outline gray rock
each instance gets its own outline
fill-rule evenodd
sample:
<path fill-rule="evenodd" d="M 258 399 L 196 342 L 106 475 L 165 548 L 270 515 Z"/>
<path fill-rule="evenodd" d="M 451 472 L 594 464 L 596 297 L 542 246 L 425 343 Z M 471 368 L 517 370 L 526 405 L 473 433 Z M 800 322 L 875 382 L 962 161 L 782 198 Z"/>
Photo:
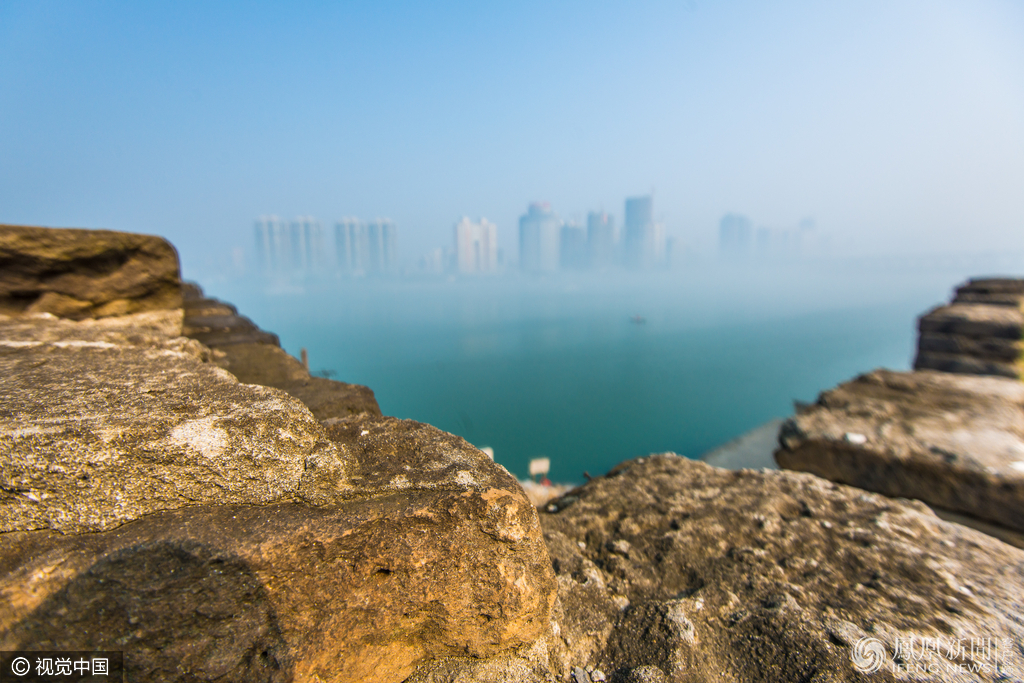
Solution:
<path fill-rule="evenodd" d="M 167 241 L 158 237 L 100 230 L 55 229 L 24 226 L 0 225 L 0 314 L 51 313 L 61 317 L 77 319 L 123 315 L 145 311 L 181 308 L 181 293 L 177 253 Z"/>
<path fill-rule="evenodd" d="M 573 667 L 571 676 L 574 683 L 592 683 L 591 679 L 588 673 L 583 669 L 579 667 Z"/>
<path fill-rule="evenodd" d="M 920 499 L 930 504 L 1024 531 L 1024 384 L 1009 379 L 958 375 L 927 371 L 907 373 L 877 370 L 822 394 L 817 403 L 785 423 L 781 432 L 776 459 L 783 468 L 812 472 L 827 479 L 894 496 Z"/>
<path fill-rule="evenodd" d="M 612 673 L 611 680 L 714 681 L 863 681 L 850 659 L 858 639 L 866 635 L 883 641 L 889 663 L 897 644 L 912 637 L 997 638 L 1009 648 L 1002 672 L 1010 680 L 1024 678 L 1024 551 L 936 517 L 923 504 L 891 499 L 801 473 L 781 471 L 725 471 L 669 454 L 628 462 L 577 490 L 576 503 L 541 517 L 558 582 L 557 635 L 548 646 L 555 673 L 584 662 Z M 609 550 L 609 540 L 626 539 L 636 552 L 624 557 Z M 956 680 L 989 680 L 968 672 Z M 879 680 L 891 680 L 892 674 L 878 673 Z"/>

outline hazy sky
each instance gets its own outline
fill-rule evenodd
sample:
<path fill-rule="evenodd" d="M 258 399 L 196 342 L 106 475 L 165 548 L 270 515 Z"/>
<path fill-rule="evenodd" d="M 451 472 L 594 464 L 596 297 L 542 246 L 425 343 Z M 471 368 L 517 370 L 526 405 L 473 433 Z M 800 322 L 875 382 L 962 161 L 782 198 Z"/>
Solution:
<path fill-rule="evenodd" d="M 745 213 L 758 225 L 786 228 L 809 216 L 843 248 L 865 252 L 1024 249 L 1024 2 L 1005 0 L 710 1 L 629 3 L 559 2 L 131 2 L 4 0 L 0 4 L 0 222 L 108 228 L 163 234 L 179 245 L 186 268 L 201 269 L 237 245 L 250 247 L 253 221 L 260 214 L 312 214 L 328 225 L 341 216 L 390 217 L 398 223 L 403 258 L 450 242 L 452 225 L 462 214 L 493 220 L 505 249 L 515 253 L 517 219 L 531 200 L 546 199 L 566 219 L 603 207 L 621 221 L 625 197 L 655 190 L 656 214 L 679 240 L 711 255 L 718 221 L 727 210 Z"/>

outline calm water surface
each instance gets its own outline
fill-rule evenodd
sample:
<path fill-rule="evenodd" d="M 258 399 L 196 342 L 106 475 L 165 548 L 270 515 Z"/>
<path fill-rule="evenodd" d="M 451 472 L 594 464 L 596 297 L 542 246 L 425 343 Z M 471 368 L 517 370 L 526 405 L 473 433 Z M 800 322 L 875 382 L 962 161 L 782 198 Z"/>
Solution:
<path fill-rule="evenodd" d="M 494 450 L 496 459 L 516 475 L 525 478 L 530 457 L 551 457 L 553 480 L 580 481 L 584 470 L 597 476 L 628 457 L 670 450 L 693 458 L 768 420 L 791 414 L 793 400 L 812 401 L 821 390 L 878 366 L 907 370 L 913 358 L 915 316 L 944 300 L 963 275 L 940 269 L 899 274 L 881 268 L 871 272 L 836 272 L 825 270 L 796 273 L 780 270 L 752 274 L 718 271 L 628 277 L 621 274 L 533 279 L 511 277 L 473 280 L 337 281 L 303 286 L 224 287 L 212 293 L 232 301 L 263 327 L 278 333 L 286 350 L 297 356 L 301 346 L 308 349 L 312 371 L 330 371 L 335 378 L 372 387 L 385 414 L 427 422 Z"/>

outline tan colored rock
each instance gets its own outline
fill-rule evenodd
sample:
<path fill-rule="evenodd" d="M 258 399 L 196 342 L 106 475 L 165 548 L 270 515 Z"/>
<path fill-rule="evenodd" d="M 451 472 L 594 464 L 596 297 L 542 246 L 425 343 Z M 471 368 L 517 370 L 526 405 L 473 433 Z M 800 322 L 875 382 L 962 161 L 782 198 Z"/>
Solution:
<path fill-rule="evenodd" d="M 942 521 L 921 503 L 891 499 L 800 473 L 780 471 L 723 470 L 670 454 L 628 461 L 554 503 L 553 512 L 540 515 L 558 580 L 559 604 L 554 615 L 556 638 L 547 645 L 553 673 L 565 681 L 574 667 L 596 667 L 612 681 L 660 680 L 686 683 L 895 680 L 964 681 L 1024 680 L 1024 552 L 964 527 Z M 922 636 L 948 644 L 976 638 L 995 638 L 1005 656 L 996 675 L 995 660 L 978 654 L 966 663 L 990 667 L 972 674 L 967 666 L 952 675 L 946 664 L 958 667 L 966 660 L 947 660 L 944 653 L 920 653 Z M 867 676 L 854 669 L 852 657 L 857 641 L 866 637 L 878 639 L 884 652 L 884 670 Z M 915 637 L 921 659 L 904 662 L 942 668 L 930 677 L 892 671 L 896 648 L 906 646 Z"/>
<path fill-rule="evenodd" d="M 424 660 L 462 655 L 490 658 L 533 644 L 549 625 L 555 587 L 536 512 L 513 477 L 465 441 L 426 425 L 363 413 L 322 426 L 298 400 L 276 389 L 241 383 L 208 361 L 211 352 L 196 341 L 162 334 L 181 318 L 143 314 L 115 320 L 73 322 L 45 316 L 0 319 L 0 521 L 0 649 L 124 650 L 131 680 L 178 681 L 402 681 Z"/>
<path fill-rule="evenodd" d="M 104 530 L 157 511 L 193 505 L 238 503 L 259 504 L 303 500 L 315 503 L 351 490 L 345 472 L 345 464 L 317 421 L 299 401 L 276 389 L 239 383 L 232 375 L 202 360 L 203 348 L 181 337 L 159 339 L 159 327 L 137 330 L 134 317 L 93 325 L 55 320 L 34 320 L 39 341 L 25 341 L 25 322 L 15 318 L 0 322 L 0 491 L 0 531 L 52 529 L 65 533 Z M 142 344 L 121 341 L 132 337 Z"/>
<path fill-rule="evenodd" d="M 4 649 L 39 648 L 75 650 L 124 649 L 131 680 L 337 681 L 402 682 L 424 658 L 458 654 L 486 657 L 533 641 L 547 624 L 554 592 L 549 563 L 535 521 L 525 515 L 528 505 L 515 490 L 441 490 L 386 493 L 319 509 L 294 503 L 265 506 L 207 506 L 157 513 L 106 532 L 65 536 L 45 531 L 0 535 L 0 554 L 5 570 L 0 577 L 0 644 Z"/>
<path fill-rule="evenodd" d="M 181 308 L 181 297 L 178 258 L 175 250 L 167 241 L 159 237 L 101 230 L 57 229 L 25 226 L 0 225 L 0 314 L 47 313 L 74 319 L 118 316 L 144 311 Z"/>
<path fill-rule="evenodd" d="M 958 288 L 951 304 L 935 308 L 918 318 L 919 335 L 918 352 L 913 368 L 920 370 L 936 370 L 953 373 L 991 375 L 1020 379 L 1024 368 L 1024 280 L 1004 278 L 971 279 Z"/>
<path fill-rule="evenodd" d="M 1015 380 L 924 371 L 908 373 L 877 370 L 822 394 L 818 402 L 784 424 L 775 460 L 784 468 L 811 472 L 831 480 L 890 495 L 910 498 L 1024 531 L 1024 385 Z"/>

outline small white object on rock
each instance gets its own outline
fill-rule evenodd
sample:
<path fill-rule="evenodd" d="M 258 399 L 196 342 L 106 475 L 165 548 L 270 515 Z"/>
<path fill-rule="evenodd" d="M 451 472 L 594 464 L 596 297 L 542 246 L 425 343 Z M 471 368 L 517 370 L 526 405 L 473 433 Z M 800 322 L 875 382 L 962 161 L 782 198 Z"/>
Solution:
<path fill-rule="evenodd" d="M 844 440 L 848 443 L 855 445 L 862 445 L 866 443 L 867 439 L 866 435 L 859 433 L 851 432 L 847 432 L 844 436 Z"/>
<path fill-rule="evenodd" d="M 599 669 L 595 669 L 590 673 L 591 680 L 596 683 L 600 683 L 606 681 L 606 677 L 604 673 Z"/>
<path fill-rule="evenodd" d="M 369 431 L 367 430 L 362 430 L 360 434 L 360 436 L 365 436 L 369 434 Z"/>
<path fill-rule="evenodd" d="M 631 544 L 627 541 L 623 539 L 617 539 L 609 544 L 609 549 L 614 553 L 624 556 L 628 556 L 632 548 Z"/>
<path fill-rule="evenodd" d="M 1010 468 L 1019 471 L 1024 472 L 1024 461 L 1016 461 L 1009 464 Z"/>
<path fill-rule="evenodd" d="M 585 550 L 587 546 L 585 542 L 583 541 L 578 541 L 577 543 L 578 547 L 582 550 Z"/>

